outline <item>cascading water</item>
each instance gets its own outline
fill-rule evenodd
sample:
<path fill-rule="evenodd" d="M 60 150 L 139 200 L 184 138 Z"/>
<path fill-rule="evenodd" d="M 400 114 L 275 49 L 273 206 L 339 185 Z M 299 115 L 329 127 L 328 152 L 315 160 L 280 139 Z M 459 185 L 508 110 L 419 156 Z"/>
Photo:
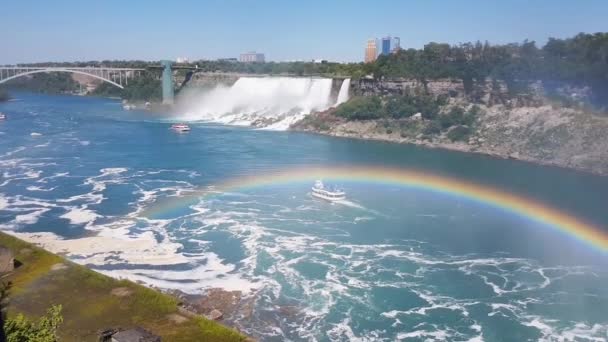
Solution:
<path fill-rule="evenodd" d="M 322 78 L 267 77 L 240 77 L 231 87 L 219 86 L 190 100 L 185 114 L 179 119 L 209 121 L 227 124 L 263 127 L 268 129 L 285 130 L 292 124 L 300 120 L 306 115 L 312 112 L 325 110 L 334 105 L 331 100 L 332 79 Z"/>
<path fill-rule="evenodd" d="M 343 81 L 339 91 L 337 99 L 336 106 L 347 101 L 348 101 L 349 98 L 350 78 L 348 78 Z"/>

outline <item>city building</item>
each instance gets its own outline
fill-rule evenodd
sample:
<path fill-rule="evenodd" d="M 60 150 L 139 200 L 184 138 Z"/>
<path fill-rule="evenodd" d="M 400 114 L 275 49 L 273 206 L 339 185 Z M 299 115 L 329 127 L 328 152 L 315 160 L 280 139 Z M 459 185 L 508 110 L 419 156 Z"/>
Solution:
<path fill-rule="evenodd" d="M 394 53 L 400 50 L 401 49 L 400 44 L 400 37 L 393 37 L 392 42 L 392 48 L 391 53 Z"/>
<path fill-rule="evenodd" d="M 256 62 L 261 63 L 265 62 L 265 57 L 263 53 L 256 53 L 254 50 L 253 52 L 249 52 L 241 54 L 239 59 L 241 63 L 242 62 L 247 63 L 251 63 Z"/>
<path fill-rule="evenodd" d="M 375 62 L 377 55 L 377 46 L 376 39 L 371 39 L 367 41 L 367 45 L 365 51 L 365 60 L 364 58 L 365 63 Z"/>
<path fill-rule="evenodd" d="M 185 63 L 189 63 L 189 59 L 185 57 L 177 57 L 176 59 L 176 63 L 180 64 Z"/>
<path fill-rule="evenodd" d="M 384 55 L 389 55 L 391 51 L 391 44 L 392 38 L 389 36 L 381 39 L 381 54 Z"/>

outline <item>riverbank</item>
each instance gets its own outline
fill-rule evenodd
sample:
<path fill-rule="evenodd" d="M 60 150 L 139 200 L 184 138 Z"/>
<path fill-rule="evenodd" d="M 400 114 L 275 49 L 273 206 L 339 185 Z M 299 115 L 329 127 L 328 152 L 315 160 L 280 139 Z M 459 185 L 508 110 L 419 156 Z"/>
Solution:
<path fill-rule="evenodd" d="M 119 280 L 111 278 L 69 261 L 57 255 L 10 235 L 0 232 L 0 245 L 6 247 L 14 254 L 16 267 L 14 271 L 4 276 L 3 281 L 9 283 L 7 313 L 10 317 L 22 312 L 27 318 L 39 317 L 52 305 L 62 305 L 63 324 L 58 328 L 58 334 L 61 341 L 97 341 L 99 332 L 108 329 L 127 329 L 142 327 L 159 336 L 165 341 L 246 341 L 246 337 L 229 328 L 198 315 L 186 315 L 178 298 L 125 280 Z"/>
<path fill-rule="evenodd" d="M 335 115 L 335 110 L 311 114 L 305 119 L 293 125 L 292 130 L 309 132 L 331 136 L 399 143 L 412 144 L 429 148 L 437 148 L 468 153 L 475 153 L 503 159 L 513 159 L 545 165 L 561 167 L 603 175 L 608 175 L 608 139 L 605 133 L 608 129 L 608 118 L 578 109 L 568 108 L 546 104 L 542 106 L 510 108 L 500 105 L 491 106 L 479 105 L 480 110 L 472 127 L 466 127 L 471 131 L 459 140 L 452 140 L 449 134 L 456 126 L 441 132 L 428 133 L 432 122 L 416 116 L 403 119 L 350 120 Z M 451 104 L 442 109 L 444 116 L 455 104 Z M 458 102 L 460 106 L 472 106 L 464 102 Z"/>

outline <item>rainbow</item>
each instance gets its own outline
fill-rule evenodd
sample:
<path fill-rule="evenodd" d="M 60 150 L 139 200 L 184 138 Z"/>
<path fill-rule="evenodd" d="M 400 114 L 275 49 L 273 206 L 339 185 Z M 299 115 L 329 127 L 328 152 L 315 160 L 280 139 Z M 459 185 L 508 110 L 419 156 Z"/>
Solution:
<path fill-rule="evenodd" d="M 266 173 L 262 175 L 240 177 L 226 181 L 204 190 L 195 191 L 185 196 L 177 197 L 154 205 L 143 213 L 144 215 L 153 218 L 171 213 L 176 210 L 182 210 L 194 204 L 201 198 L 232 191 L 242 191 L 267 186 L 298 183 L 311 183 L 318 179 L 348 182 L 372 183 L 422 189 L 468 199 L 495 207 L 545 225 L 574 238 L 603 252 L 608 252 L 608 232 L 573 216 L 535 200 L 504 191 L 450 177 L 442 176 L 420 171 L 375 167 L 332 167 L 328 168 L 298 168 Z"/>

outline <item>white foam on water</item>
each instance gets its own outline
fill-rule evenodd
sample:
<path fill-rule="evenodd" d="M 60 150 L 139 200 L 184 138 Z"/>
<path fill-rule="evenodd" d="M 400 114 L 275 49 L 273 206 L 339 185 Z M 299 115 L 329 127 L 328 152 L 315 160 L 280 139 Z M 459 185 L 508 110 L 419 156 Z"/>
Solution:
<path fill-rule="evenodd" d="M 29 225 L 37 223 L 40 217 L 41 216 L 48 211 L 49 211 L 49 209 L 41 208 L 43 209 L 38 209 L 33 211 L 26 214 L 24 214 L 16 215 L 14 219 L 14 223 L 21 225 Z"/>
<path fill-rule="evenodd" d="M 40 233 L 10 232 L 18 237 L 25 240 L 36 244 L 54 253 L 63 253 L 78 263 L 94 265 L 123 264 L 142 265 L 171 265 L 188 263 L 189 259 L 178 252 L 182 245 L 175 243 L 159 243 L 152 232 L 145 232 L 136 236 L 131 236 L 119 234 L 115 236 L 105 236 L 101 235 L 74 239 L 65 239 L 53 233 L 47 232 Z"/>
<path fill-rule="evenodd" d="M 37 186 L 29 186 L 25 188 L 27 189 L 25 190 L 32 191 L 45 192 L 49 192 L 54 190 L 58 187 L 53 187 L 48 189 Z"/>
<path fill-rule="evenodd" d="M 415 330 L 417 331 L 407 332 L 408 333 L 402 332 L 397 334 L 397 340 L 404 340 L 408 338 L 426 338 L 425 341 L 444 341 L 448 339 L 452 335 L 442 330 L 435 331 L 419 330 Z"/>
<path fill-rule="evenodd" d="M 13 150 L 7 152 L 2 155 L 0 155 L 0 158 L 5 159 L 3 158 L 11 157 L 11 156 L 20 152 L 26 149 L 26 147 L 24 146 L 20 146 Z"/>
<path fill-rule="evenodd" d="M 608 338 L 608 325 L 594 324 L 590 326 L 584 323 L 577 323 L 574 327 L 560 331 L 559 336 L 556 340 L 559 341 L 595 341 L 599 342 L 604 341 Z"/>
<path fill-rule="evenodd" d="M 76 224 L 74 225 L 91 223 L 101 216 L 97 214 L 91 210 L 87 209 L 83 206 L 84 207 L 70 207 L 67 212 L 59 217 L 69 220 L 71 224 Z"/>
<path fill-rule="evenodd" d="M 8 208 L 9 204 L 9 201 L 5 197 L 0 194 L 0 210 L 2 210 Z"/>
<path fill-rule="evenodd" d="M 101 272 L 116 278 L 123 278 L 138 282 L 142 282 L 150 286 L 168 289 L 178 289 L 184 292 L 194 294 L 201 294 L 205 289 L 212 288 L 222 288 L 228 291 L 240 291 L 244 293 L 249 293 L 260 288 L 261 284 L 243 278 L 236 273 L 232 273 L 235 269 L 235 265 L 230 264 L 226 264 L 213 253 L 207 253 L 203 255 L 195 257 L 189 257 L 188 260 L 191 264 L 195 260 L 199 260 L 204 261 L 204 264 L 185 271 L 165 270 L 133 269 L 109 270 L 102 270 Z"/>

